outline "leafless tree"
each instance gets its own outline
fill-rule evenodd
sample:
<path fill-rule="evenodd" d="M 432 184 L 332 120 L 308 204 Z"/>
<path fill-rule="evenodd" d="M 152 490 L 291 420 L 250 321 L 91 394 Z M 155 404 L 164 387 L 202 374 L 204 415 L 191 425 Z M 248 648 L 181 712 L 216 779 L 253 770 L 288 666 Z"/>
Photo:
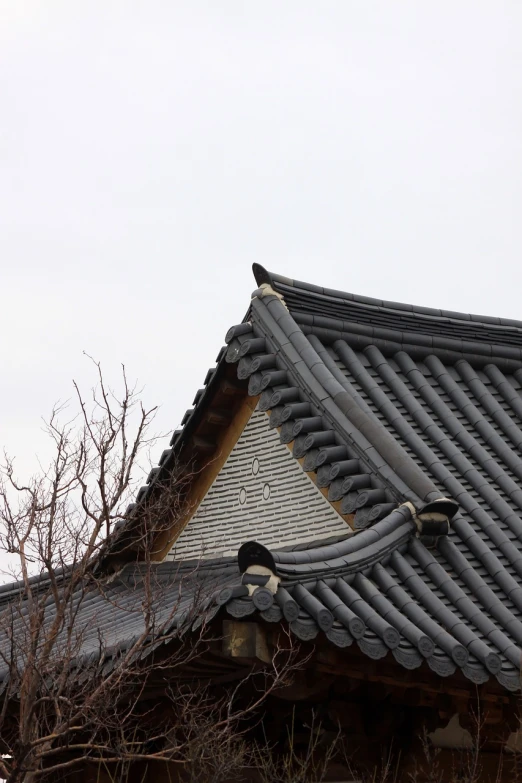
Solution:
<path fill-rule="evenodd" d="M 268 695 L 286 680 L 296 664 L 296 652 L 287 640 L 275 648 L 272 664 L 259 671 L 248 671 L 242 684 L 223 686 L 216 694 L 194 663 L 216 643 L 215 632 L 205 619 L 212 587 L 201 583 L 197 568 L 181 569 L 166 582 L 159 578 L 150 554 L 154 537 L 182 511 L 190 465 L 173 471 L 138 515 L 130 516 L 124 511 L 133 496 L 143 457 L 155 440 L 151 432 L 155 408 L 145 408 L 135 387 L 129 384 L 123 368 L 119 395 L 108 387 L 96 362 L 96 386 L 87 399 L 75 384 L 74 403 L 54 410 L 45 428 L 53 447 L 51 463 L 26 482 L 18 478 L 13 460 L 6 456 L 0 473 L 0 547 L 10 555 L 17 584 L 0 588 L 0 775 L 10 783 L 30 783 L 44 779 L 58 780 L 81 765 L 96 764 L 123 771 L 130 763 L 167 761 L 179 766 L 181 779 L 219 781 L 245 765 L 249 752 L 244 733 Z M 118 634 L 103 621 L 115 611 L 132 619 L 134 632 L 123 650 L 118 644 Z M 119 561 L 108 557 L 119 541 Z M 118 569 L 127 560 L 124 578 Z M 124 537 L 130 525 L 134 534 Z M 193 603 L 185 606 L 189 592 Z"/>
<path fill-rule="evenodd" d="M 312 710 L 310 724 L 301 748 L 297 747 L 296 739 L 295 710 L 287 727 L 287 735 L 284 752 L 277 754 L 266 754 L 266 742 L 256 748 L 256 754 L 257 766 L 262 783 L 321 783 L 328 773 L 330 764 L 335 757 L 340 755 L 341 749 L 341 732 L 340 728 L 333 736 L 328 736 Z"/>

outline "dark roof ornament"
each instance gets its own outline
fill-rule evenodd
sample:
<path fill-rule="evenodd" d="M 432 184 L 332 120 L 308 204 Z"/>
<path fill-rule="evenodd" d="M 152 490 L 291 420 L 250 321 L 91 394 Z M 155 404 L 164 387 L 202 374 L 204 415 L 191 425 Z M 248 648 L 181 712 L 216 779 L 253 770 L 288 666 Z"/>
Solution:
<path fill-rule="evenodd" d="M 269 569 L 272 573 L 276 574 L 276 566 L 273 556 L 269 550 L 261 544 L 255 541 L 251 541 L 243 544 L 238 551 L 238 563 L 239 569 L 242 574 L 246 572 L 250 566 L 261 566 Z"/>
<path fill-rule="evenodd" d="M 272 284 L 272 277 L 268 271 L 259 264 L 253 263 L 253 271 L 258 287 L 252 294 L 252 299 L 267 297 L 276 297 L 283 305 L 288 310 L 283 296 Z"/>
<path fill-rule="evenodd" d="M 257 284 L 260 286 L 264 284 L 272 285 L 272 279 L 270 273 L 261 265 L 257 263 L 253 263 L 252 270 Z"/>
<path fill-rule="evenodd" d="M 415 520 L 418 531 L 418 535 L 427 546 L 434 546 L 438 537 L 448 535 L 450 531 L 450 524 L 451 520 L 457 512 L 459 507 L 455 500 L 448 498 L 440 498 L 426 504 L 415 516 Z"/>
<path fill-rule="evenodd" d="M 261 601 L 266 601 L 270 603 L 279 586 L 280 578 L 277 574 L 275 562 L 271 552 L 265 547 L 257 542 L 247 542 L 241 546 L 238 552 L 238 561 L 239 569 L 242 574 L 242 585 L 246 586 L 256 605 Z M 258 607 L 265 609 L 270 607 L 266 606 Z M 272 599 L 268 601 L 270 595 Z"/>

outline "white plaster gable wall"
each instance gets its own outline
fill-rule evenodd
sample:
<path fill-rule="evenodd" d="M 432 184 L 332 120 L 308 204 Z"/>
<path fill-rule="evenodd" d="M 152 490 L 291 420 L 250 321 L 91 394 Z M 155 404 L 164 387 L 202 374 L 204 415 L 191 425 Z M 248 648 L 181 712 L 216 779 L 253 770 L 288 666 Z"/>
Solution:
<path fill-rule="evenodd" d="M 240 545 L 249 540 L 256 540 L 270 548 L 308 542 L 351 532 L 348 525 L 324 497 L 285 445 L 280 443 L 277 430 L 270 430 L 268 414 L 255 410 L 242 434 L 200 505 L 168 555 L 167 559 L 209 558 L 236 554 Z"/>

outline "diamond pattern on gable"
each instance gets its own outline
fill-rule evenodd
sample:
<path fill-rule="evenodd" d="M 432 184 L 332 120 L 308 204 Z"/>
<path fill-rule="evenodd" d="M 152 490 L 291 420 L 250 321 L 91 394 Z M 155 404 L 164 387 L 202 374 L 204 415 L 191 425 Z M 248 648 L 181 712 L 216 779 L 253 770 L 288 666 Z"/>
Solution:
<path fill-rule="evenodd" d="M 219 473 L 196 511 L 168 554 L 167 559 L 205 558 L 234 555 L 243 542 L 254 539 L 271 548 L 294 545 L 349 533 L 349 527 L 317 488 L 285 445 L 280 443 L 277 430 L 270 429 L 268 414 L 255 410 Z"/>

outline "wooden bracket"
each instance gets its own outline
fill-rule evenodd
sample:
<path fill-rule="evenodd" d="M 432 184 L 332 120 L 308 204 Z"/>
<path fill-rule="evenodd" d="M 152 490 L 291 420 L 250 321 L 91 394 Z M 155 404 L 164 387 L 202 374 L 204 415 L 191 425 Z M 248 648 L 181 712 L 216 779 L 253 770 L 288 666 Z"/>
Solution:
<path fill-rule="evenodd" d="M 260 624 L 252 622 L 244 622 L 229 620 L 223 620 L 223 636 L 222 651 L 225 656 L 236 659 L 241 659 L 247 662 L 255 662 L 270 663 L 272 659 L 267 640 L 265 630 Z"/>

